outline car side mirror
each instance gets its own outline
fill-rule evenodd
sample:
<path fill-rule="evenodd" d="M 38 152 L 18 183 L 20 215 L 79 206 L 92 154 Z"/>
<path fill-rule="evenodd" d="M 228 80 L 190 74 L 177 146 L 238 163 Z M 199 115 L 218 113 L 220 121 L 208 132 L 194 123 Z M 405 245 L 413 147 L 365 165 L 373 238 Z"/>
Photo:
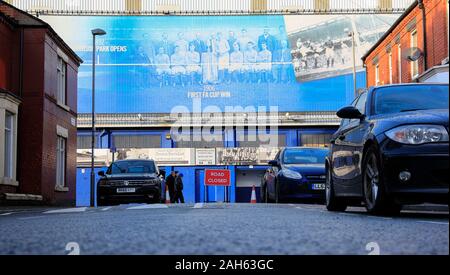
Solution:
<path fill-rule="evenodd" d="M 274 160 L 270 161 L 267 163 L 271 166 L 279 167 L 278 166 L 280 165 L 279 162 L 280 161 Z"/>
<path fill-rule="evenodd" d="M 348 106 L 341 109 L 336 113 L 339 118 L 346 119 L 360 119 L 364 118 L 364 115 L 356 108 L 352 106 Z"/>
<path fill-rule="evenodd" d="M 104 177 L 105 177 L 105 172 L 103 171 L 99 171 L 98 174 L 99 176 Z"/>

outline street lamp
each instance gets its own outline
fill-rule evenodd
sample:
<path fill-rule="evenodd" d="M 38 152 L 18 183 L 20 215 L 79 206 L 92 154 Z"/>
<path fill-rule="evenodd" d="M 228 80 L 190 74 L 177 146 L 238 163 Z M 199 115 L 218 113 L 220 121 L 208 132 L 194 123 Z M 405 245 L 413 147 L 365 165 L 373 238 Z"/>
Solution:
<path fill-rule="evenodd" d="M 347 35 L 352 38 L 352 50 L 353 68 L 353 77 L 354 93 L 355 99 L 358 95 L 357 90 L 356 69 L 356 47 L 355 36 L 355 32 L 353 31 L 349 31 L 346 27 L 345 31 L 349 34 Z"/>
<path fill-rule="evenodd" d="M 95 130 L 95 66 L 96 60 L 96 36 L 101 36 L 106 34 L 105 30 L 99 29 L 92 29 L 93 40 L 92 63 L 92 115 L 91 119 L 92 121 L 91 144 L 91 168 L 90 191 L 90 206 L 93 207 L 95 206 L 95 181 L 94 164 Z"/>

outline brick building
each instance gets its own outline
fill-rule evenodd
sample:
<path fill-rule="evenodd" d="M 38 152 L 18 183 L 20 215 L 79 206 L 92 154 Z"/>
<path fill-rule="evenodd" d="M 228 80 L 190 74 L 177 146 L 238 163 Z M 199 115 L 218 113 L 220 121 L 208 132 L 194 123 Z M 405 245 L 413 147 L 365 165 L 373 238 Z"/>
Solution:
<path fill-rule="evenodd" d="M 71 205 L 75 204 L 76 166 L 76 151 L 77 85 L 77 75 L 81 60 L 65 43 L 48 24 L 2 1 L 0 7 L 0 199 L 2 203 L 20 200 L 36 200 L 46 204 Z"/>
<path fill-rule="evenodd" d="M 449 4 L 447 0 L 424 0 L 422 1 L 415 1 L 410 7 L 393 25 L 379 41 L 362 58 L 367 69 L 367 86 L 372 86 L 401 83 L 416 82 L 448 82 L 449 42 L 448 44 L 449 32 L 448 20 L 449 12 Z"/>

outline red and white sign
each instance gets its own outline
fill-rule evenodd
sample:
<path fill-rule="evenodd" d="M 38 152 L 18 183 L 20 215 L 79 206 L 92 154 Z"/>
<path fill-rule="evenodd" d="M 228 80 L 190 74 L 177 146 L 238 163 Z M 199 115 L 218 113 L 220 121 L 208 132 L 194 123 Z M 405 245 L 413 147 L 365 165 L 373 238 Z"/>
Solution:
<path fill-rule="evenodd" d="M 230 186 L 231 184 L 230 170 L 221 170 L 205 169 L 205 185 L 208 186 Z"/>

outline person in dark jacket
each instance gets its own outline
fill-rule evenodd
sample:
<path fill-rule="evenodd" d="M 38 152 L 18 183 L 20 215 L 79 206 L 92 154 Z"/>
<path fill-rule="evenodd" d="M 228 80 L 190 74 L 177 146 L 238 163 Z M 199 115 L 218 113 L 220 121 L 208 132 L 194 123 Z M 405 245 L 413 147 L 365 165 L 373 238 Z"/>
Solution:
<path fill-rule="evenodd" d="M 166 185 L 168 189 L 170 198 L 170 201 L 173 203 L 175 200 L 175 185 L 176 173 L 175 171 L 171 171 L 170 175 L 166 178 Z"/>
<path fill-rule="evenodd" d="M 184 203 L 183 188 L 183 174 L 181 173 L 176 177 L 175 184 L 175 203 Z"/>

